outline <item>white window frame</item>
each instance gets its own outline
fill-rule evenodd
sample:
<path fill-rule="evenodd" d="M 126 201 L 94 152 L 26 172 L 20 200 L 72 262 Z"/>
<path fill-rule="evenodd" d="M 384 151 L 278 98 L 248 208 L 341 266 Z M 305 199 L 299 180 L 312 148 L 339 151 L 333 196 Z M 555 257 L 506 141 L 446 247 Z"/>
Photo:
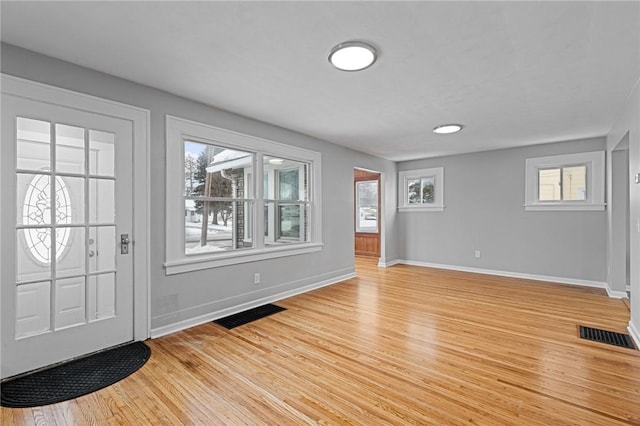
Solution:
<path fill-rule="evenodd" d="M 601 211 L 606 209 L 605 196 L 605 151 L 600 151 L 530 158 L 526 159 L 525 192 L 525 202 L 524 206 L 526 211 Z M 586 165 L 586 200 L 574 200 L 540 201 L 539 196 L 539 170 Z"/>
<path fill-rule="evenodd" d="M 377 193 L 378 197 L 377 204 L 376 208 L 379 210 L 380 200 L 380 179 L 371 179 L 367 180 L 359 180 L 355 182 L 356 204 L 354 211 L 355 215 L 355 233 L 378 234 L 380 231 L 379 211 L 376 210 L 376 228 L 360 228 L 360 202 L 358 190 L 358 184 L 367 183 L 375 183 L 377 187 Z"/>
<path fill-rule="evenodd" d="M 416 211 L 425 212 L 440 212 L 444 211 L 444 167 L 435 167 L 432 168 L 404 171 L 399 172 L 398 187 L 398 192 L 399 202 L 398 210 L 402 212 Z M 410 204 L 408 198 L 408 180 L 427 178 L 430 177 L 435 177 L 434 199 L 434 203 L 420 203 Z"/>
<path fill-rule="evenodd" d="M 165 270 L 167 275 L 256 261 L 321 251 L 322 247 L 321 154 L 317 152 L 189 120 L 167 115 L 166 120 L 166 249 Z M 184 252 L 184 204 L 183 200 L 184 182 L 184 143 L 186 139 L 194 140 L 251 152 L 255 155 L 252 175 L 253 199 L 254 199 L 253 224 L 254 247 L 241 250 L 209 253 L 187 256 Z M 297 242 L 275 246 L 266 246 L 264 238 L 264 211 L 263 176 L 264 170 L 263 155 L 276 156 L 309 164 L 308 189 L 308 197 L 311 204 L 309 215 L 309 241 Z M 261 178 L 256 185 L 256 176 Z"/>

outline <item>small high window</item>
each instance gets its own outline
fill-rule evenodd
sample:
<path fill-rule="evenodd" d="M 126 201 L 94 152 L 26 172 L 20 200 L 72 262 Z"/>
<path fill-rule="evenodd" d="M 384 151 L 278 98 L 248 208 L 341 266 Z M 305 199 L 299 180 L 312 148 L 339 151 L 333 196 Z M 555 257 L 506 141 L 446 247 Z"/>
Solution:
<path fill-rule="evenodd" d="M 399 172 L 399 211 L 444 211 L 444 170 L 442 166 L 434 168 L 406 171 Z"/>
<path fill-rule="evenodd" d="M 526 179 L 525 210 L 604 210 L 604 152 L 583 153 L 531 158 L 526 160 Z"/>

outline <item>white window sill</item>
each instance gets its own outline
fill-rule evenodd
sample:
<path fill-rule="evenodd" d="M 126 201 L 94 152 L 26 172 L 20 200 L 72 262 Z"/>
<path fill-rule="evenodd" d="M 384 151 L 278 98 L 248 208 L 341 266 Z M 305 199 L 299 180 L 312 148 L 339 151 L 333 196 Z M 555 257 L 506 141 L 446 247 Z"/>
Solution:
<path fill-rule="evenodd" d="M 290 244 L 279 246 L 273 246 L 262 249 L 251 249 L 221 253 L 220 254 L 204 256 L 195 256 L 178 260 L 165 262 L 166 275 L 171 275 L 188 272 L 219 267 L 283 257 L 322 251 L 323 243 L 304 243 L 302 244 Z"/>
<path fill-rule="evenodd" d="M 404 206 L 398 207 L 398 211 L 403 212 L 440 212 L 444 211 L 444 205 L 434 205 L 430 206 L 420 205 L 414 206 Z"/>
<path fill-rule="evenodd" d="M 547 203 L 543 204 L 525 204 L 524 206 L 526 211 L 604 211 L 606 207 L 606 204 L 561 203 Z"/>

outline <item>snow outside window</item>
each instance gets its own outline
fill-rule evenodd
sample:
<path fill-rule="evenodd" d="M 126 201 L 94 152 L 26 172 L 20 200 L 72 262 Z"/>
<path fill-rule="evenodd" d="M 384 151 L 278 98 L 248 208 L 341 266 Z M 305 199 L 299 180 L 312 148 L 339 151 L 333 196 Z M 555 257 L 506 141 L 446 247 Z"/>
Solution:
<path fill-rule="evenodd" d="M 321 157 L 319 153 L 167 115 L 167 222 L 166 273 L 171 274 L 278 257 L 301 254 L 321 250 Z"/>
<path fill-rule="evenodd" d="M 399 173 L 398 185 L 399 207 L 400 211 L 444 211 L 444 167 L 433 168 L 405 171 Z"/>

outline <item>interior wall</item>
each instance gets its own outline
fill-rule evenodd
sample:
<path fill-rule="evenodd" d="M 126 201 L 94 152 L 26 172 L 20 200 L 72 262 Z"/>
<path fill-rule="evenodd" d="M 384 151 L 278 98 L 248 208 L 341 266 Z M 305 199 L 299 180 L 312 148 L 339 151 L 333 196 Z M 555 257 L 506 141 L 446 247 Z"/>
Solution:
<path fill-rule="evenodd" d="M 609 276 L 608 283 L 611 290 L 618 292 L 625 292 L 626 288 L 630 281 L 629 224 L 629 171 L 628 134 L 621 143 L 626 145 L 627 149 L 617 149 L 611 152 L 611 172 L 612 180 L 611 201 L 610 205 L 612 225 L 611 230 L 611 256 L 608 267 Z"/>
<path fill-rule="evenodd" d="M 568 279 L 595 282 L 603 285 L 606 279 L 606 211 L 525 211 L 525 159 L 535 157 L 605 150 L 605 138 L 589 139 L 467 154 L 398 163 L 398 171 L 444 166 L 444 198 L 445 210 L 441 212 L 398 212 L 399 258 L 408 261 Z M 480 258 L 475 257 L 476 250 L 480 250 Z"/>
<path fill-rule="evenodd" d="M 393 162 L 350 150 L 340 146 L 218 109 L 139 84 L 48 57 L 15 46 L 1 44 L 1 71 L 7 74 L 144 108 L 151 110 L 150 185 L 151 210 L 150 225 L 150 305 L 152 330 L 169 330 L 204 320 L 213 313 L 287 292 L 293 293 L 322 282 L 331 282 L 354 273 L 353 223 L 353 170 L 356 166 L 380 170 L 386 178 L 386 191 L 390 191 L 395 183 L 396 166 Z M 320 152 L 322 156 L 323 248 L 320 252 L 169 276 L 165 275 L 163 264 L 165 253 L 165 114 L 184 118 L 267 139 Z M 385 229 L 395 232 L 395 203 L 386 202 L 383 214 Z M 396 257 L 395 240 L 387 238 L 385 244 L 387 256 Z M 261 273 L 261 285 L 253 285 L 253 274 L 257 272 Z"/>
<path fill-rule="evenodd" d="M 620 114 L 617 122 L 607 136 L 608 164 L 608 182 L 612 182 L 611 177 L 612 164 L 611 160 L 613 151 L 628 133 L 628 152 L 629 162 L 628 166 L 629 198 L 629 251 L 630 259 L 631 319 L 628 327 L 637 344 L 640 345 L 640 184 L 635 183 L 635 175 L 640 173 L 640 79 L 635 85 L 631 92 L 624 109 Z M 607 229 L 609 237 L 608 246 L 608 257 L 610 264 L 613 259 L 613 246 L 612 215 L 610 210 L 607 219 Z M 608 202 L 611 202 L 612 187 L 608 186 Z"/>

